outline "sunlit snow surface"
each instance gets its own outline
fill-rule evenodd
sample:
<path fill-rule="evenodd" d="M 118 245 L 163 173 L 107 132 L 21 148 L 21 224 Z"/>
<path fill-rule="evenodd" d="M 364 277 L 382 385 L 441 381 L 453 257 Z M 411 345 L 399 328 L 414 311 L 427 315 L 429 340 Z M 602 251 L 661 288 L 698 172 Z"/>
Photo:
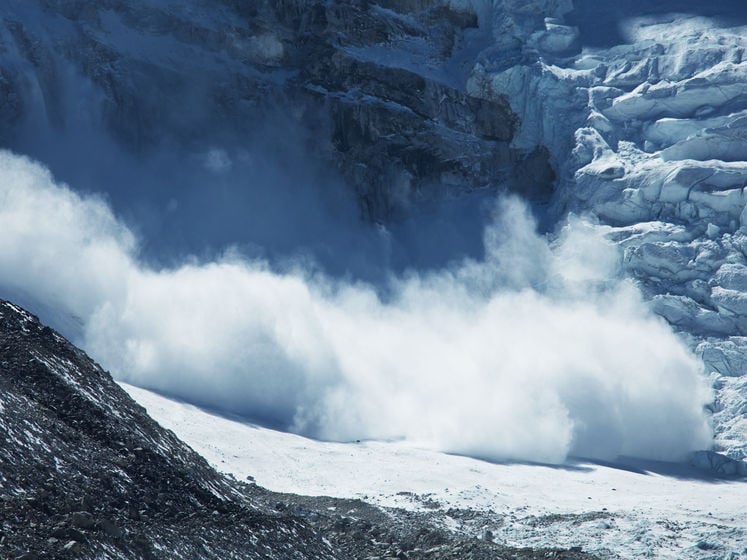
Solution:
<path fill-rule="evenodd" d="M 259 485 L 275 491 L 337 497 L 356 497 L 377 505 L 433 512 L 440 522 L 458 531 L 492 532 L 496 541 L 515 546 L 578 546 L 606 557 L 635 558 L 738 558 L 747 553 L 747 482 L 710 479 L 687 467 L 663 464 L 607 466 L 580 461 L 561 466 L 522 464 L 499 464 L 422 449 L 410 443 L 388 442 L 330 443 L 267 429 L 222 416 L 123 383 L 123 388 L 165 427 L 172 430 L 218 469 L 244 481 L 250 475 Z M 486 513 L 484 521 L 466 524 L 447 511 L 451 508 L 470 509 Z"/>

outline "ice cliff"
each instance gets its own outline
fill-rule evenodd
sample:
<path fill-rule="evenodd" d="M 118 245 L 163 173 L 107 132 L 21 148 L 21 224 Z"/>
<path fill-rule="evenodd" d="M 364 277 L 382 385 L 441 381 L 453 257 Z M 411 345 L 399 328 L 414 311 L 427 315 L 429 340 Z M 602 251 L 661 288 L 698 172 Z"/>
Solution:
<path fill-rule="evenodd" d="M 522 47 L 532 51 L 529 61 L 507 67 L 501 51 L 485 51 L 470 75 L 467 91 L 476 96 L 507 95 L 522 124 L 512 144 L 525 150 L 546 145 L 559 172 L 552 211 L 560 215 L 568 212 L 593 215 L 621 248 L 623 269 L 639 281 L 654 310 L 684 335 L 701 358 L 719 394 L 713 407 L 719 447 L 735 457 L 744 456 L 746 423 L 744 401 L 747 341 L 747 265 L 746 160 L 747 62 L 744 58 L 746 29 L 735 22 L 663 10 L 618 21 L 624 42 L 585 49 L 578 29 L 564 24 L 562 19 L 546 17 L 542 28 L 525 37 Z M 581 1 L 574 18 L 584 24 Z"/>

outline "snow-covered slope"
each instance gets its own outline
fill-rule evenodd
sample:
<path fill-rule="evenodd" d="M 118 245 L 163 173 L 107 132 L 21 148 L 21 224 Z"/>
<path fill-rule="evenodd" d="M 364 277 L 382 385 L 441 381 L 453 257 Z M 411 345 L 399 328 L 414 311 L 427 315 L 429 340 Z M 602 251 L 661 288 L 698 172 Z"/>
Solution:
<path fill-rule="evenodd" d="M 661 463 L 625 462 L 613 465 L 576 461 L 561 466 L 492 463 L 461 456 L 440 453 L 401 442 L 322 442 L 271 430 L 223 416 L 128 385 L 122 385 L 131 396 L 146 408 L 149 414 L 204 456 L 216 469 L 276 491 L 360 499 L 377 505 L 429 512 L 450 529 L 518 547 L 580 547 L 603 558 L 642 558 L 678 559 L 693 558 L 739 558 L 747 546 L 747 482 L 736 480 L 722 480 L 688 466 Z"/>

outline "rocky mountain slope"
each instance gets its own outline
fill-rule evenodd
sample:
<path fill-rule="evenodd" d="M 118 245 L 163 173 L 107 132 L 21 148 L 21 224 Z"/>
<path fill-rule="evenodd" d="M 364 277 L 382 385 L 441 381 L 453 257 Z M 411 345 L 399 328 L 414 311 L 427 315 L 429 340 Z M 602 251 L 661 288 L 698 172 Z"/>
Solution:
<path fill-rule="evenodd" d="M 7 558 L 91 558 L 105 556 L 109 558 L 270 557 L 282 558 L 333 557 L 336 553 L 300 517 L 257 507 L 237 484 L 218 475 L 206 462 L 169 432 L 161 428 L 113 382 L 111 378 L 81 352 L 23 310 L 7 302 L 0 303 L 0 421 L 4 438 L 0 452 L 0 504 L 2 555 Z"/>
<path fill-rule="evenodd" d="M 504 97 L 471 96 L 463 89 L 473 43 L 482 39 L 474 11 L 439 2 L 276 2 L 192 1 L 184 5 L 152 0 L 95 2 L 80 0 L 20 2 L 14 0 L 2 6 L 0 69 L 3 97 L 0 112 L 3 145 L 55 163 L 78 181 L 111 191 L 132 188 L 94 162 L 88 175 L 70 171 L 89 157 L 83 146 L 111 144 L 135 157 L 131 165 L 163 149 L 190 155 L 218 173 L 248 164 L 241 149 L 262 149 L 262 153 L 285 152 L 285 162 L 318 159 L 335 169 L 355 188 L 363 215 L 370 220 L 387 223 L 418 199 L 431 198 L 440 188 L 459 189 L 492 188 L 511 176 L 519 188 L 546 196 L 552 170 L 545 169 L 544 184 L 535 184 L 511 170 L 529 155 L 509 147 L 517 122 Z M 55 145 L 53 139 L 75 138 L 80 147 Z M 547 160 L 545 151 L 533 152 L 532 161 Z"/>
<path fill-rule="evenodd" d="M 0 301 L 0 421 L 3 437 L 0 447 L 0 554 L 4 558 L 155 558 L 267 558 L 459 558 L 490 559 L 593 558 L 577 550 L 548 550 L 512 549 L 440 528 L 427 514 L 379 509 L 354 500 L 338 500 L 275 494 L 219 474 L 191 449 L 153 421 L 112 379 L 83 353 L 24 310 L 8 302 Z"/>

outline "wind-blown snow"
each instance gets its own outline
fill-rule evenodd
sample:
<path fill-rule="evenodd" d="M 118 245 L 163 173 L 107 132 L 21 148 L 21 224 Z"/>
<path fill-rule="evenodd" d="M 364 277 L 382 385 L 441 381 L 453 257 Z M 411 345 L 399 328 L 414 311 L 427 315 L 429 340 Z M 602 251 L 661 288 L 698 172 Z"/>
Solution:
<path fill-rule="evenodd" d="M 101 199 L 81 196 L 55 181 L 41 165 L 4 151 L 0 156 L 0 284 L 5 292 L 23 292 L 43 306 L 65 310 L 80 321 L 79 343 L 120 379 L 219 409 L 240 413 L 293 431 L 326 439 L 405 439 L 439 450 L 485 457 L 560 462 L 570 453 L 599 458 L 627 455 L 659 459 L 680 459 L 689 451 L 710 446 L 710 430 L 703 406 L 711 400 L 698 363 L 663 322 L 650 314 L 632 283 L 619 279 L 619 255 L 597 226 L 572 218 L 553 242 L 538 235 L 527 210 L 515 200 L 504 200 L 497 206 L 495 220 L 485 231 L 485 259 L 466 260 L 440 272 L 394 278 L 385 298 L 368 285 L 335 280 L 306 269 L 278 270 L 263 262 L 248 260 L 229 248 L 220 259 L 208 262 L 192 261 L 173 268 L 153 269 L 138 259 L 136 239 Z"/>

